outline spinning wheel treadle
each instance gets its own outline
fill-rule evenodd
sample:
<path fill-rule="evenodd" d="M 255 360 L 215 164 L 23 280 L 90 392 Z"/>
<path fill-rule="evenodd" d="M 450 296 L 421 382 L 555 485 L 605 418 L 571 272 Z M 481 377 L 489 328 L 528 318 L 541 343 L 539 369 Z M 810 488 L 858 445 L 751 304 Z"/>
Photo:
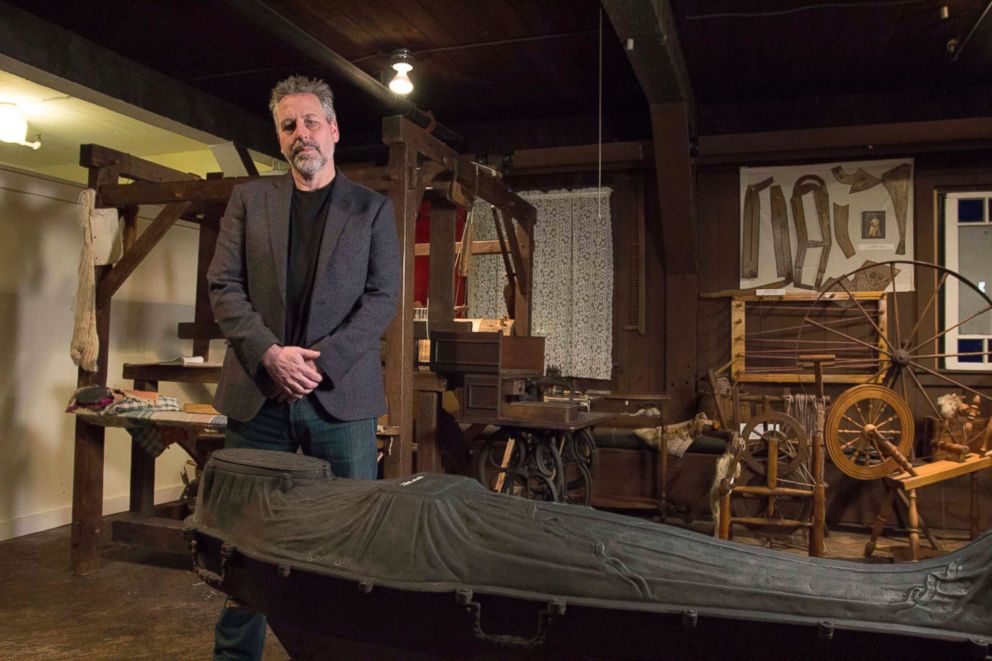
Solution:
<path fill-rule="evenodd" d="M 912 446 L 914 434 L 914 424 L 912 414 L 906 401 L 893 391 L 881 385 L 863 384 L 848 389 L 833 401 L 826 419 L 825 432 L 827 450 L 833 462 L 842 472 L 857 479 L 870 480 L 885 477 L 901 468 L 900 459 L 904 461 Z"/>
<path fill-rule="evenodd" d="M 767 475 L 771 443 L 777 443 L 777 476 L 789 475 L 804 464 L 809 454 L 809 440 L 801 424 L 793 417 L 785 413 L 772 411 L 755 415 L 748 422 L 741 435 L 744 445 L 743 460 L 751 470 L 760 475 Z"/>

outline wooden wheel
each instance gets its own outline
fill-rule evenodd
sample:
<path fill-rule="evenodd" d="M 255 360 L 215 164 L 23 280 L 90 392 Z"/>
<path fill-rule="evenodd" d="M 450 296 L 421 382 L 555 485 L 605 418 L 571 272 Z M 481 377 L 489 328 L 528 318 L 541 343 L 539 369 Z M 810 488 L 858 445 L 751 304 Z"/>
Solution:
<path fill-rule="evenodd" d="M 825 284 L 801 323 L 797 345 L 797 371 L 801 371 L 800 353 L 828 353 L 837 356 L 832 364 L 823 366 L 826 381 L 842 382 L 854 372 L 866 375 L 859 378 L 864 382 L 884 385 L 908 401 L 918 402 L 927 408 L 953 443 L 967 444 L 967 440 L 949 427 L 936 401 L 940 396 L 949 393 L 978 398 L 977 404 L 992 405 L 992 397 L 987 390 L 981 391 L 959 379 L 954 371 L 969 364 L 987 362 L 990 356 L 979 338 L 987 335 L 992 325 L 992 299 L 971 281 L 940 265 L 910 260 L 893 260 L 879 263 L 869 263 Z M 940 323 L 942 306 L 956 300 L 961 321 L 952 325 Z M 882 292 L 884 303 L 876 312 L 861 301 L 866 292 Z M 909 271 L 916 291 L 896 291 L 897 275 Z M 847 317 L 840 313 L 845 310 L 854 313 Z"/>
<path fill-rule="evenodd" d="M 881 478 L 892 473 L 900 468 L 900 456 L 904 462 L 911 449 L 914 435 L 914 423 L 912 414 L 906 401 L 889 388 L 874 384 L 862 384 L 848 389 L 833 401 L 825 422 L 825 439 L 828 452 L 833 462 L 842 472 L 857 479 L 868 480 Z M 893 452 L 888 443 L 895 447 L 899 454 Z"/>
<path fill-rule="evenodd" d="M 753 416 L 748 422 L 741 435 L 744 444 L 743 459 L 750 469 L 760 475 L 767 475 L 770 458 L 770 449 L 774 444 L 777 448 L 777 476 L 784 476 L 793 472 L 805 463 L 809 453 L 809 443 L 807 435 L 799 422 L 790 415 L 780 412 L 767 412 Z"/>

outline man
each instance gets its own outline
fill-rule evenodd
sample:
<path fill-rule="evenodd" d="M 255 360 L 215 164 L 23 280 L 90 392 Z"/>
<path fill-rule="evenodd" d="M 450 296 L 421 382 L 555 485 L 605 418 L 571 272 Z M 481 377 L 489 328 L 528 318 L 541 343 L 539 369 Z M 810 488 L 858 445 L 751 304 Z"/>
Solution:
<path fill-rule="evenodd" d="M 270 103 L 281 151 L 292 168 L 288 175 L 261 179 L 235 188 L 221 223 L 215 255 L 208 272 L 208 287 L 215 317 L 228 343 L 214 405 L 229 418 L 225 446 L 302 452 L 328 460 L 337 477 L 376 479 L 375 421 L 386 409 L 381 369 L 380 338 L 395 313 L 400 285 L 399 250 L 392 201 L 348 180 L 334 168 L 334 148 L 340 137 L 330 88 L 325 82 L 294 75 L 274 86 Z M 216 625 L 215 658 L 261 658 L 266 626 L 264 617 L 229 601 Z"/>

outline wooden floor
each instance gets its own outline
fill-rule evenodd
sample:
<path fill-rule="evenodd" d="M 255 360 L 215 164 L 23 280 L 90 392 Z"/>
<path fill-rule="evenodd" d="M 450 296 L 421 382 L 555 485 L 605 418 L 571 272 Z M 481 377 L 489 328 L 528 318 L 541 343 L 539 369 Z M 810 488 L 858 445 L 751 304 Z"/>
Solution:
<path fill-rule="evenodd" d="M 0 659 L 164 659 L 175 660 L 211 658 L 214 625 L 224 597 L 202 583 L 190 569 L 189 557 L 157 553 L 110 543 L 104 547 L 102 572 L 92 577 L 72 577 L 69 573 L 69 526 L 0 542 Z M 862 553 L 867 536 L 864 532 L 833 530 L 826 540 L 829 557 L 863 562 Z M 290 658 L 271 632 L 267 639 L 265 660 L 280 661 Z M 804 554 L 801 538 L 790 543 L 779 539 L 773 547 Z M 962 532 L 942 534 L 953 549 L 967 543 Z M 740 529 L 734 541 L 767 545 L 767 541 L 750 538 Z M 881 540 L 882 545 L 904 543 L 903 538 Z M 708 534 L 709 525 L 697 524 L 700 534 Z M 890 562 L 880 557 L 873 562 Z"/>

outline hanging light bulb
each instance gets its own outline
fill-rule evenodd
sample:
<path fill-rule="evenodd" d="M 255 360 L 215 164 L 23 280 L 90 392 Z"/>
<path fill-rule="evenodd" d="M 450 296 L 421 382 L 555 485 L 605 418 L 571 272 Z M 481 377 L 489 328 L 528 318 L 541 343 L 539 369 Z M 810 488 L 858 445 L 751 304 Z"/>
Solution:
<path fill-rule="evenodd" d="M 410 63 L 413 58 L 411 52 L 407 49 L 399 49 L 393 53 L 392 57 L 393 61 L 391 65 L 396 73 L 389 83 L 390 90 L 399 95 L 406 95 L 413 91 L 414 86 L 408 75 L 414 66 Z"/>
<path fill-rule="evenodd" d="M 28 127 L 26 121 L 20 114 L 16 105 L 11 103 L 0 103 L 0 141 L 10 143 L 26 146 L 36 150 L 41 146 L 40 141 L 30 142 L 26 141 Z"/>

